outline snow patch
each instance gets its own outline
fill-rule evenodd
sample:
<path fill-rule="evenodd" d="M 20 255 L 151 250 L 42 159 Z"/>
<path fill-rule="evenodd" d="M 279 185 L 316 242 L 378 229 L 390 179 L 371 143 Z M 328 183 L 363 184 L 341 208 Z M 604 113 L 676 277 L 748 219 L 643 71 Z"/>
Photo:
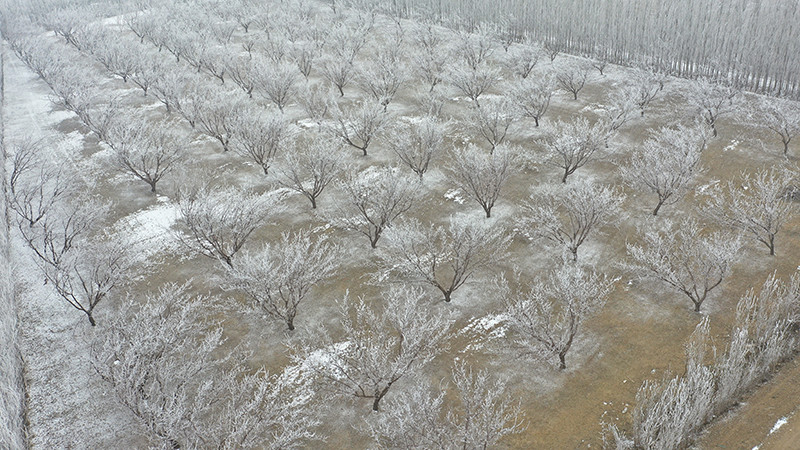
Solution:
<path fill-rule="evenodd" d="M 445 199 L 451 200 L 459 204 L 464 204 L 465 200 L 462 195 L 463 194 L 461 190 L 459 189 L 449 189 L 444 195 Z"/>
<path fill-rule="evenodd" d="M 177 248 L 178 242 L 170 235 L 170 229 L 178 219 L 179 213 L 178 208 L 164 196 L 158 196 L 158 204 L 120 219 L 114 227 L 119 236 L 125 241 L 132 245 L 134 257 L 144 263 L 148 261 L 155 255 L 162 251 Z"/>
<path fill-rule="evenodd" d="M 789 422 L 787 417 L 780 417 L 776 422 L 771 429 L 768 434 L 772 434 L 779 430 L 782 426 Z"/>

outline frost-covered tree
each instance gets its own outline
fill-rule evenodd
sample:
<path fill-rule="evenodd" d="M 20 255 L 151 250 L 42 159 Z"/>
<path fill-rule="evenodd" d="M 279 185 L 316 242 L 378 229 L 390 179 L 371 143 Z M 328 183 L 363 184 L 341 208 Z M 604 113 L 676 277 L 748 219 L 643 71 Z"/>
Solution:
<path fill-rule="evenodd" d="M 290 331 L 295 329 L 294 321 L 301 303 L 306 299 L 313 288 L 318 286 L 336 271 L 336 257 L 340 250 L 337 246 L 328 242 L 323 238 L 312 238 L 312 232 L 305 230 L 293 233 L 283 233 L 280 241 L 274 244 L 267 244 L 256 251 L 243 254 L 239 259 L 239 264 L 229 271 L 231 277 L 228 287 L 243 291 L 252 303 L 253 309 L 262 311 L 273 318 L 282 321 Z"/>
<path fill-rule="evenodd" d="M 226 66 L 225 70 L 229 78 L 247 94 L 249 98 L 253 98 L 253 93 L 256 87 L 256 78 L 254 75 L 256 68 L 264 65 L 265 63 L 254 62 L 261 57 L 250 54 L 248 56 L 240 55 L 234 55 L 226 60 Z"/>
<path fill-rule="evenodd" d="M 485 101 L 481 104 L 476 104 L 468 116 L 468 122 L 471 128 L 477 131 L 481 136 L 487 140 L 491 147 L 490 154 L 499 145 L 504 143 L 508 130 L 512 123 L 519 119 L 520 115 L 516 105 L 506 98 L 503 97 L 498 99 L 492 98 Z"/>
<path fill-rule="evenodd" d="M 526 42 L 518 46 L 513 46 L 507 51 L 502 60 L 503 65 L 513 73 L 517 77 L 521 79 L 528 79 L 538 62 L 541 53 L 541 49 Z"/>
<path fill-rule="evenodd" d="M 662 87 L 660 79 L 658 75 L 652 72 L 643 70 L 638 70 L 634 72 L 629 85 L 623 88 L 626 92 L 628 97 L 637 105 L 640 110 L 640 115 L 644 116 L 646 109 L 649 105 L 658 95 L 662 91 Z"/>
<path fill-rule="evenodd" d="M 344 89 L 352 80 L 355 68 L 353 62 L 345 59 L 335 58 L 327 58 L 322 60 L 320 69 L 323 76 L 326 79 L 338 89 L 341 97 L 344 97 Z"/>
<path fill-rule="evenodd" d="M 657 215 L 662 206 L 676 203 L 685 195 L 696 175 L 701 172 L 700 157 L 706 146 L 707 134 L 700 126 L 687 127 L 680 125 L 674 128 L 662 128 L 652 134 L 644 143 L 640 151 L 633 153 L 627 164 L 622 167 L 622 174 L 627 183 L 633 187 L 657 195 L 658 201 L 651 214 Z"/>
<path fill-rule="evenodd" d="M 596 184 L 588 181 L 581 180 L 564 186 L 545 186 L 534 191 L 529 202 L 523 205 L 523 211 L 518 227 L 524 233 L 535 238 L 543 238 L 565 247 L 571 253 L 573 261 L 577 261 L 579 246 L 597 229 L 619 214 L 624 195 L 615 188 Z"/>
<path fill-rule="evenodd" d="M 74 308 L 84 313 L 92 326 L 96 325 L 94 314 L 96 306 L 113 292 L 120 289 L 133 278 L 134 264 L 129 244 L 118 240 L 88 240 L 82 239 L 61 257 L 55 265 L 40 260 L 40 266 L 48 283 L 52 285 L 59 296 Z"/>
<path fill-rule="evenodd" d="M 608 131 L 602 122 L 598 122 L 592 125 L 584 118 L 577 118 L 568 122 L 556 121 L 548 131 L 541 141 L 544 146 L 548 156 L 548 163 L 563 170 L 562 183 L 566 183 L 567 177 L 589 162 L 597 151 L 604 148 Z"/>
<path fill-rule="evenodd" d="M 234 125 L 241 114 L 245 111 L 243 102 L 238 97 L 238 92 L 233 92 L 216 89 L 209 89 L 203 91 L 195 90 L 190 100 L 194 109 L 194 122 L 201 131 L 218 141 L 226 152 L 230 149 L 230 141 L 235 131 Z"/>
<path fill-rule="evenodd" d="M 555 79 L 560 89 L 573 96 L 573 100 L 577 100 L 579 92 L 584 88 L 588 79 L 589 79 L 591 66 L 581 62 L 571 62 L 566 64 L 555 73 Z"/>
<path fill-rule="evenodd" d="M 497 83 L 500 78 L 500 72 L 495 68 L 484 65 L 482 65 L 476 69 L 473 69 L 459 65 L 451 68 L 448 72 L 446 77 L 447 81 L 465 96 L 477 104 L 479 97 Z"/>
<path fill-rule="evenodd" d="M 687 102 L 695 108 L 706 124 L 712 131 L 713 137 L 717 137 L 717 130 L 716 125 L 719 118 L 731 114 L 739 108 L 740 98 L 740 91 L 727 84 L 719 83 L 702 77 L 701 79 L 691 82 L 687 91 L 685 94 Z"/>
<path fill-rule="evenodd" d="M 685 295 L 693 302 L 695 312 L 699 312 L 702 305 L 710 293 L 722 283 L 730 273 L 733 264 L 738 260 L 741 241 L 739 236 L 721 232 L 703 233 L 696 220 L 687 219 L 663 231 L 651 230 L 644 233 L 641 243 L 627 243 L 628 256 L 632 259 L 628 267 L 640 277 L 656 279 Z"/>
<path fill-rule="evenodd" d="M 292 386 L 292 380 L 282 377 L 270 376 L 262 370 L 250 375 L 239 368 L 223 369 L 235 353 L 219 358 L 219 351 L 224 341 L 221 328 L 213 321 L 209 324 L 207 315 L 213 304 L 206 298 L 190 295 L 186 286 L 168 285 L 156 293 L 140 298 L 130 297 L 122 309 L 111 318 L 107 327 L 92 341 L 91 362 L 94 369 L 108 385 L 117 401 L 128 409 L 146 432 L 151 444 L 161 448 L 191 448 L 199 446 L 212 446 L 216 448 L 293 448 L 315 437 L 314 427 L 320 422 L 312 415 L 313 401 L 311 396 L 299 393 L 306 386 Z"/>
<path fill-rule="evenodd" d="M 601 108 L 602 112 L 602 116 L 610 133 L 614 133 L 633 118 L 635 110 L 639 108 L 637 104 L 634 96 L 632 96 L 630 91 L 624 89 L 619 91 L 615 91 L 610 94 L 608 100 Z"/>
<path fill-rule="evenodd" d="M 771 256 L 775 256 L 775 242 L 776 236 L 786 222 L 790 220 L 797 209 L 789 196 L 792 189 L 798 181 L 798 175 L 790 170 L 773 168 L 769 170 L 762 170 L 752 174 L 744 172 L 736 183 L 729 181 L 725 190 L 717 188 L 710 194 L 706 208 L 711 215 L 722 223 L 744 232 L 763 244 L 768 248 Z"/>
<path fill-rule="evenodd" d="M 497 148 L 490 154 L 479 148 L 472 143 L 461 149 L 456 149 L 448 169 L 452 174 L 452 181 L 462 190 L 480 204 L 486 214 L 487 219 L 491 217 L 491 211 L 500 195 L 503 186 L 515 169 L 512 149 L 504 145 Z"/>
<path fill-rule="evenodd" d="M 422 179 L 429 167 L 431 160 L 441 151 L 448 124 L 437 119 L 433 116 L 427 115 L 418 119 L 402 122 L 393 128 L 391 134 L 394 138 L 389 143 L 390 148 L 404 164 Z"/>
<path fill-rule="evenodd" d="M 357 173 L 352 171 L 346 174 L 343 184 L 347 199 L 337 206 L 337 215 L 331 219 L 334 225 L 360 233 L 368 238 L 372 248 L 376 248 L 378 241 L 385 230 L 395 220 L 410 209 L 415 203 L 418 197 L 419 183 L 409 176 L 403 174 L 396 168 L 374 166 Z"/>
<path fill-rule="evenodd" d="M 118 121 L 109 129 L 107 142 L 112 151 L 112 160 L 117 167 L 149 185 L 152 193 L 156 192 L 157 183 L 183 160 L 183 149 L 176 134 L 152 123 L 143 116 L 139 115 Z"/>
<path fill-rule="evenodd" d="M 535 357 L 558 365 L 560 371 L 567 368 L 566 357 L 584 322 L 599 312 L 605 304 L 616 280 L 583 269 L 575 263 L 564 261 L 558 268 L 549 273 L 547 277 L 534 282 L 528 290 L 520 290 L 512 295 L 507 286 L 504 286 L 505 317 L 512 331 L 517 335 L 516 343 Z"/>
<path fill-rule="evenodd" d="M 331 112 L 335 122 L 326 128 L 328 133 L 340 139 L 345 143 L 362 151 L 363 156 L 367 156 L 367 149 L 372 141 L 388 124 L 390 116 L 379 102 L 367 102 L 353 108 L 343 111 L 334 103 Z"/>
<path fill-rule="evenodd" d="M 389 276 L 395 276 L 410 281 L 430 285 L 442 293 L 445 302 L 450 302 L 453 293 L 472 278 L 476 274 L 490 269 L 505 257 L 510 241 L 510 236 L 502 227 L 492 226 L 472 221 L 452 220 L 448 226 L 424 225 L 413 219 L 395 225 L 388 229 L 385 235 L 385 243 L 378 253 L 382 267 L 378 275 L 379 280 Z"/>
<path fill-rule="evenodd" d="M 553 80 L 548 76 L 542 76 L 544 77 L 528 78 L 512 86 L 511 90 L 508 96 L 516 105 L 519 109 L 524 117 L 532 118 L 535 122 L 535 126 L 539 127 L 539 123 L 549 107 L 553 91 Z"/>
<path fill-rule="evenodd" d="M 703 362 L 706 357 L 707 347 L 706 341 L 709 337 L 709 322 L 706 317 L 696 328 L 686 347 L 686 355 L 687 361 L 685 375 L 663 380 L 647 380 L 639 389 L 636 396 L 636 406 L 633 412 L 634 431 L 631 445 L 641 448 L 668 449 L 684 447 L 688 445 L 693 435 L 698 432 L 709 416 L 714 395 L 714 374 Z"/>
<path fill-rule="evenodd" d="M 783 156 L 788 159 L 789 155 L 789 146 L 793 138 L 800 133 L 800 105 L 796 102 L 783 99 L 767 98 L 762 98 L 759 103 L 756 111 L 749 115 L 749 119 L 761 124 L 769 129 L 779 136 L 783 145 Z"/>
<path fill-rule="evenodd" d="M 458 37 L 458 41 L 455 50 L 456 57 L 472 71 L 476 71 L 481 67 L 487 65 L 488 58 L 493 54 L 496 48 L 495 43 L 491 37 L 485 34 L 479 33 L 469 33 L 461 32 Z"/>
<path fill-rule="evenodd" d="M 318 125 L 318 129 L 322 130 L 324 121 L 332 109 L 335 102 L 332 91 L 327 87 L 325 87 L 321 84 L 314 84 L 309 86 L 305 86 L 300 92 L 298 96 L 299 102 L 307 116 Z"/>
<path fill-rule="evenodd" d="M 45 142 L 28 138 L 17 142 L 11 141 L 6 143 L 4 154 L 9 155 L 10 165 L 6 172 L 5 187 L 7 207 L 15 213 L 17 220 L 11 220 L 19 225 L 21 229 L 32 228 L 41 220 L 51 216 L 48 212 L 59 207 L 70 199 L 78 196 L 80 189 L 76 173 L 68 167 L 51 163 L 45 157 Z M 52 216 L 60 214 L 56 211 Z"/>
<path fill-rule="evenodd" d="M 256 92 L 260 92 L 269 100 L 278 107 L 280 111 L 284 111 L 289 102 L 293 100 L 296 94 L 296 84 L 299 73 L 296 67 L 290 63 L 272 64 L 267 63 L 256 66 L 251 74 L 254 82 Z"/>
<path fill-rule="evenodd" d="M 180 215 L 179 222 L 187 232 L 177 234 L 178 240 L 191 250 L 211 258 L 218 259 L 233 268 L 233 257 L 242 247 L 250 235 L 265 223 L 268 218 L 280 211 L 282 195 L 276 192 L 261 194 L 252 194 L 241 188 L 229 187 L 215 188 L 205 187 L 181 192 L 177 204 Z"/>
<path fill-rule="evenodd" d="M 447 392 L 442 391 L 433 395 L 422 388 L 400 393 L 388 401 L 384 412 L 368 419 L 368 430 L 379 448 L 448 448 L 477 449 L 494 448 L 503 437 L 521 432 L 524 428 L 521 406 L 507 394 L 506 380 L 492 380 L 487 370 L 476 372 L 466 364 L 460 363 L 453 368 L 451 376 L 455 387 L 453 397 L 459 401 L 451 407 L 446 407 L 445 397 Z M 444 389 L 450 388 L 445 384 Z"/>
<path fill-rule="evenodd" d="M 414 47 L 411 53 L 411 59 L 413 63 L 413 69 L 419 77 L 430 86 L 431 93 L 440 82 L 444 79 L 446 71 L 446 66 L 450 57 L 450 53 L 447 47 L 446 38 L 441 31 L 437 29 L 431 24 L 418 24 L 413 31 L 412 36 L 412 44 Z"/>
<path fill-rule="evenodd" d="M 362 90 L 383 106 L 385 110 L 394 98 L 397 92 L 406 80 L 407 76 L 402 63 L 393 61 L 384 55 L 378 55 L 377 59 L 359 70 L 357 74 L 357 81 Z"/>
<path fill-rule="evenodd" d="M 246 108 L 246 112 L 237 116 L 233 125 L 234 133 L 231 140 L 231 147 L 234 151 L 256 163 L 263 171 L 266 176 L 272 164 L 278 154 L 293 145 L 296 133 L 283 116 L 279 114 L 270 115 L 266 117 Z"/>
<path fill-rule="evenodd" d="M 341 173 L 341 164 L 339 155 L 342 151 L 341 146 L 324 139 L 320 138 L 307 143 L 297 145 L 294 151 L 287 154 L 284 159 L 284 163 L 278 168 L 278 183 L 303 195 L 310 201 L 313 209 L 317 207 L 318 198 L 329 184 Z"/>
<path fill-rule="evenodd" d="M 340 303 L 340 311 L 342 331 L 340 341 L 334 341 L 327 332 L 304 344 L 295 357 L 299 363 L 313 371 L 319 380 L 333 392 L 345 396 L 372 399 L 372 411 L 379 411 L 380 402 L 398 380 L 416 373 L 446 348 L 446 339 L 451 325 L 440 313 L 430 311 L 424 300 L 424 294 L 418 289 L 393 287 L 380 302 L 368 302 L 363 298 L 356 300 L 345 297 Z"/>

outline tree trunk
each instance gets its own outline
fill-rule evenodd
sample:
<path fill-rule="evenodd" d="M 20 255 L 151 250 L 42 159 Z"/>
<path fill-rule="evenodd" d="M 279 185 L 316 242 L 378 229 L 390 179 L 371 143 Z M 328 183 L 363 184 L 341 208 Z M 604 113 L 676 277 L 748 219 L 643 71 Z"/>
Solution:
<path fill-rule="evenodd" d="M 662 200 L 658 202 L 658 203 L 654 210 L 652 211 L 652 215 L 655 216 L 657 216 L 659 211 L 665 201 Z"/>
<path fill-rule="evenodd" d="M 694 307 L 695 305 L 694 312 L 700 312 L 700 308 L 702 304 L 702 301 L 699 302 L 694 300 L 693 299 Z"/>
<path fill-rule="evenodd" d="M 96 326 L 96 322 L 91 311 L 87 311 L 86 313 L 91 326 L 93 327 Z"/>
<path fill-rule="evenodd" d="M 233 268 L 232 259 L 230 256 L 224 255 L 220 258 L 231 268 Z"/>
<path fill-rule="evenodd" d="M 566 350 L 563 351 L 559 353 L 559 357 L 560 363 L 559 370 L 563 370 L 562 371 L 566 369 L 566 364 L 565 360 Z"/>
<path fill-rule="evenodd" d="M 389 383 L 380 393 L 376 392 L 373 403 L 372 410 L 377 412 L 378 410 L 379 412 L 379 404 L 381 400 L 386 394 L 390 388 L 391 387 L 391 383 Z"/>
<path fill-rule="evenodd" d="M 312 209 L 316 209 L 317 207 L 316 201 L 316 197 L 310 196 L 309 198 L 311 202 L 312 206 Z"/>
<path fill-rule="evenodd" d="M 534 117 L 535 125 L 535 127 L 539 127 L 539 119 L 538 117 Z"/>
<path fill-rule="evenodd" d="M 156 183 L 155 181 L 147 183 L 150 185 L 151 189 L 151 193 L 155 194 L 156 192 Z"/>
<path fill-rule="evenodd" d="M 451 300 L 452 291 L 443 291 L 444 297 L 444 301 L 449 303 Z"/>
<path fill-rule="evenodd" d="M 291 315 L 287 320 L 287 324 L 289 331 L 294 331 L 295 329 L 295 327 L 293 323 L 294 317 L 294 315 Z"/>
<path fill-rule="evenodd" d="M 769 242 L 768 246 L 770 251 L 770 256 L 774 256 L 775 254 L 775 245 L 774 240 L 775 242 L 775 237 L 774 235 L 770 235 L 769 238 Z"/>

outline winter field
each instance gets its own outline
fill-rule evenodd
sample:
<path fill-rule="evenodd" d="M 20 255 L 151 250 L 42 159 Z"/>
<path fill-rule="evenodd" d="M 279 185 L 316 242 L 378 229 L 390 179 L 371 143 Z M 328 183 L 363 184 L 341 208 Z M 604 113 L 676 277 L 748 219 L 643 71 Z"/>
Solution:
<path fill-rule="evenodd" d="M 193 2 L 143 2 L 117 9 L 79 2 L 46 12 L 10 10 L 3 16 L 2 116 L 5 200 L 8 206 L 8 263 L 0 262 L 14 285 L 0 284 L 3 346 L 0 379 L 0 448 L 44 448 L 791 448 L 800 438 L 800 361 L 796 358 L 800 315 L 800 140 L 800 104 L 749 93 L 706 79 L 688 80 L 559 53 L 530 42 L 513 42 L 488 26 L 471 33 L 335 4 L 287 1 L 266 4 Z M 16 378 L 16 347 L 23 358 L 24 384 Z M 27 396 L 24 421 L 16 411 L 22 388 Z M 23 421 L 27 446 L 14 439 Z"/>

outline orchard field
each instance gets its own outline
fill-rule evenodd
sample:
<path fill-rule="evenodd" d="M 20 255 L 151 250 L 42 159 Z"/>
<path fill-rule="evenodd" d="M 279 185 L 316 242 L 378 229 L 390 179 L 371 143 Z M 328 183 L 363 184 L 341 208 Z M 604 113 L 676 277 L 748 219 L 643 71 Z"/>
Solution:
<path fill-rule="evenodd" d="M 654 68 L 635 68 L 574 56 L 489 23 L 459 28 L 367 6 L 287 0 L 266 2 L 193 0 L 174 2 L 36 2 L 3 9 L 2 127 L 10 285 L 4 366 L 24 377 L 3 376 L 0 443 L 9 448 L 749 448 L 790 448 L 797 439 L 800 365 L 796 359 L 800 314 L 800 139 L 800 103 L 745 91 L 721 78 L 681 79 Z"/>

